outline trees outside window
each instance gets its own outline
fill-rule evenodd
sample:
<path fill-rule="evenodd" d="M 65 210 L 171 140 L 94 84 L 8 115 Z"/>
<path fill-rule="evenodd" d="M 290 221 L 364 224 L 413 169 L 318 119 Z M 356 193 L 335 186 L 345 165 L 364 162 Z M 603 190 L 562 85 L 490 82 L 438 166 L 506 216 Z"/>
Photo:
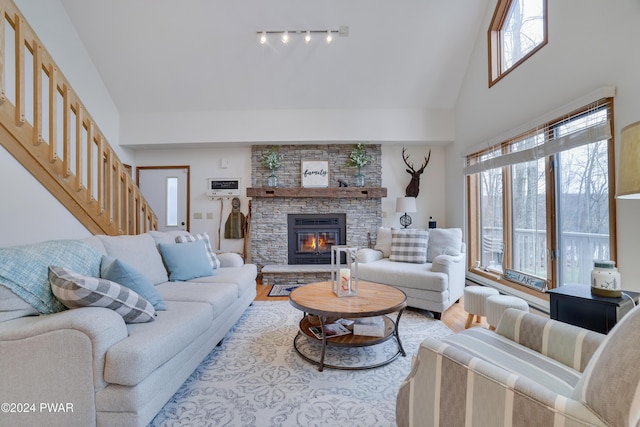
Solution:
<path fill-rule="evenodd" d="M 490 70 L 489 87 L 494 84 L 510 71 L 528 58 L 539 49 L 547 43 L 547 0 L 499 0 L 488 32 L 489 40 L 489 58 Z"/>
<path fill-rule="evenodd" d="M 549 288 L 568 283 L 588 284 L 594 259 L 615 259 L 615 219 L 612 186 L 614 182 L 613 144 L 611 136 L 612 100 L 607 98 L 568 117 L 556 120 L 521 136 L 468 156 L 465 171 L 468 177 L 470 261 L 480 263 L 479 271 L 488 271 L 499 274 L 509 269 L 545 279 Z"/>

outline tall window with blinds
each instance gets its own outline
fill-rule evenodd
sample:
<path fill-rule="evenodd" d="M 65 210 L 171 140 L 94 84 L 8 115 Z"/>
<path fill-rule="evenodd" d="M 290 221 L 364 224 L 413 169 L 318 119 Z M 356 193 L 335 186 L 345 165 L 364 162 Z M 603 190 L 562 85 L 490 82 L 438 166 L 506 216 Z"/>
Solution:
<path fill-rule="evenodd" d="M 594 259 L 615 259 L 615 222 L 613 144 L 611 128 L 613 100 L 606 98 L 565 116 L 543 124 L 525 133 L 466 156 L 465 174 L 467 175 L 469 208 L 470 253 L 479 273 L 486 272 L 502 275 L 507 269 L 544 279 L 549 289 L 567 283 L 588 284 Z"/>

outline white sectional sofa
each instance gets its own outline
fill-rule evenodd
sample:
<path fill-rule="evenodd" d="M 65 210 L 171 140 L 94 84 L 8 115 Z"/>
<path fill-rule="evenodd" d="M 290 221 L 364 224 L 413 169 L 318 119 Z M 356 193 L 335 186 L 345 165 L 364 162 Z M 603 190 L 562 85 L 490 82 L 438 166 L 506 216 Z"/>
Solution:
<path fill-rule="evenodd" d="M 81 241 L 43 242 L 26 246 L 0 249 L 0 402 L 20 404 L 21 413 L 0 413 L 0 424 L 16 426 L 46 425 L 51 426 L 144 426 L 150 421 L 236 322 L 256 297 L 256 265 L 245 264 L 237 253 L 205 258 L 212 263 L 207 275 L 203 275 L 200 253 L 191 260 L 170 259 L 169 249 L 179 254 L 189 248 L 200 247 L 200 243 L 176 243 L 176 233 L 152 232 L 135 236 L 97 236 Z M 117 309 L 96 306 L 68 309 L 60 305 L 57 296 L 72 305 L 75 288 L 69 287 L 67 277 L 53 272 L 73 270 L 84 278 L 83 286 L 94 282 L 102 286 L 107 280 L 94 278 L 104 272 L 105 260 L 115 259 L 126 264 L 129 270 L 143 274 L 160 297 L 141 298 L 127 289 L 125 302 Z M 68 411 L 53 413 L 41 409 L 40 404 L 62 403 Z M 185 281 L 179 279 L 192 275 L 185 265 L 199 273 Z M 140 316 L 125 317 L 123 309 L 134 312 Z M 150 301 L 155 299 L 156 306 L 167 309 L 156 309 Z M 48 271 L 50 264 L 61 268 Z M 25 403 L 34 405 L 25 412 Z M 58 280 L 67 288 L 57 288 Z M 128 302 L 136 295 L 135 304 Z"/>
<path fill-rule="evenodd" d="M 377 233 L 376 243 L 373 249 L 366 248 L 358 250 L 358 279 L 391 285 L 406 292 L 408 306 L 432 311 L 438 320 L 443 312 L 462 297 L 465 284 L 465 274 L 467 269 L 466 256 L 466 246 L 462 241 L 462 232 L 460 228 L 423 230 L 413 229 L 393 229 L 381 227 Z"/>

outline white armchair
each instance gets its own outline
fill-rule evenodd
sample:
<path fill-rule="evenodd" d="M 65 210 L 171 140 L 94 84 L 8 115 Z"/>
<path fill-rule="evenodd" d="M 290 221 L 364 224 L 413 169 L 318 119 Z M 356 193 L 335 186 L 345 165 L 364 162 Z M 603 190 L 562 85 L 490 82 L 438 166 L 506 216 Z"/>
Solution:
<path fill-rule="evenodd" d="M 430 229 L 428 239 L 424 244 L 425 257 L 423 262 L 403 262 L 394 257 L 392 252 L 393 242 L 391 236 L 385 236 L 391 233 L 391 229 L 380 228 L 378 232 L 376 245 L 374 249 L 361 249 L 358 254 L 359 260 L 358 275 L 360 279 L 390 285 L 402 290 L 407 296 L 408 306 L 432 311 L 435 317 L 439 319 L 444 311 L 461 298 L 464 291 L 466 267 L 466 245 L 462 241 L 462 233 L 460 229 Z M 415 258 L 413 251 L 411 256 Z"/>

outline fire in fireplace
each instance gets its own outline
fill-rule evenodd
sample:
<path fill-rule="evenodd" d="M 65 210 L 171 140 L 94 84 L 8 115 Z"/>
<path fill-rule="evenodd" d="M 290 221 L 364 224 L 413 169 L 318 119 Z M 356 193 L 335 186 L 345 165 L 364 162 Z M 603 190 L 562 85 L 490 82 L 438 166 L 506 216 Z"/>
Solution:
<path fill-rule="evenodd" d="M 288 214 L 288 264 L 329 264 L 331 260 L 331 246 L 345 244 L 346 240 L 346 214 L 333 213 L 329 214 Z"/>

